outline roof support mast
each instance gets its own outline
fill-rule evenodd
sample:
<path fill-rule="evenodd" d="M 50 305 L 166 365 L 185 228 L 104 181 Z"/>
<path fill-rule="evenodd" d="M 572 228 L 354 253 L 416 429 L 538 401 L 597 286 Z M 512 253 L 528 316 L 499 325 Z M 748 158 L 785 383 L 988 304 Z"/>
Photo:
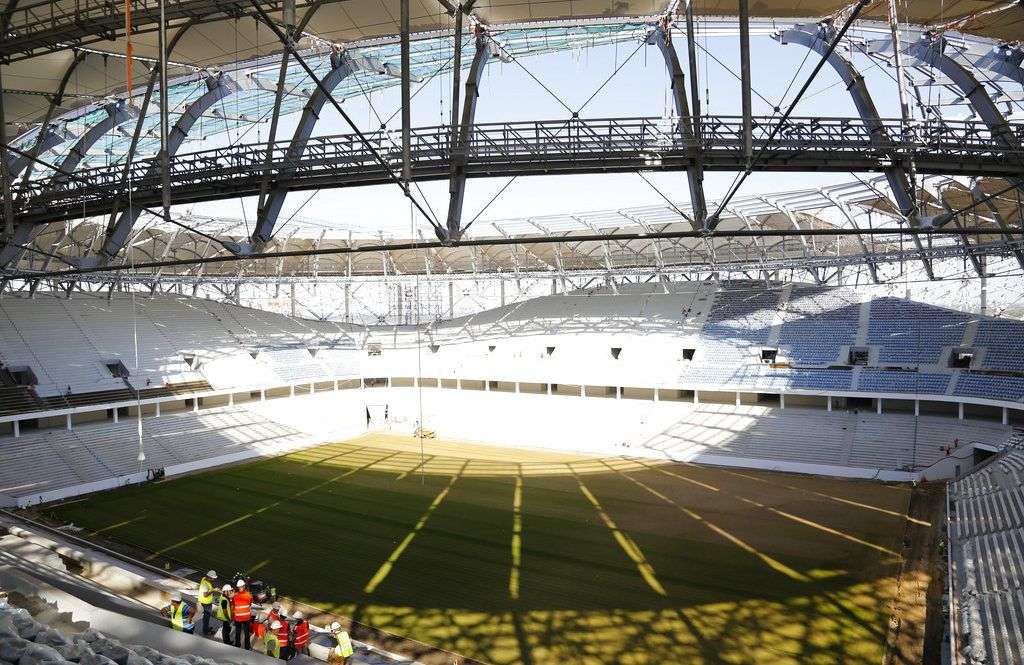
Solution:
<path fill-rule="evenodd" d="M 749 167 L 753 156 L 752 143 L 752 105 L 751 82 L 750 47 L 749 20 L 749 0 L 739 0 L 739 26 L 740 48 L 741 88 L 741 103 L 743 123 L 742 134 L 744 159 Z"/>
<path fill-rule="evenodd" d="M 690 121 L 690 111 L 685 90 L 685 77 L 676 51 L 671 42 L 671 15 L 674 11 L 674 7 L 670 7 L 669 11 L 647 35 L 646 44 L 658 46 L 663 58 L 669 75 L 677 119 L 677 131 L 688 146 L 691 157 L 690 165 L 686 169 L 692 207 L 694 214 L 694 228 L 704 228 L 703 222 L 706 218 L 706 206 L 701 173 L 698 167 L 697 154 L 697 138 L 693 133 L 693 125 Z"/>
<path fill-rule="evenodd" d="M 697 187 L 701 190 L 699 198 L 693 200 L 694 223 L 699 227 L 707 229 L 707 212 L 704 200 L 703 183 L 703 157 L 701 109 L 700 100 L 695 40 L 695 33 L 693 7 L 693 0 L 687 0 L 686 4 L 685 15 L 687 34 L 688 63 L 690 75 L 691 101 L 691 120 L 693 128 L 694 152 L 694 177 Z"/>
<path fill-rule="evenodd" d="M 0 191 L 2 198 L 4 231 L 3 235 L 4 241 L 10 241 L 14 234 L 14 217 L 11 182 L 11 177 L 8 166 L 6 124 L 6 119 L 3 96 L 2 65 L 0 65 Z M 19 0 L 8 0 L 3 13 L 0 17 L 0 42 L 7 37 L 12 12 L 17 8 Z"/>

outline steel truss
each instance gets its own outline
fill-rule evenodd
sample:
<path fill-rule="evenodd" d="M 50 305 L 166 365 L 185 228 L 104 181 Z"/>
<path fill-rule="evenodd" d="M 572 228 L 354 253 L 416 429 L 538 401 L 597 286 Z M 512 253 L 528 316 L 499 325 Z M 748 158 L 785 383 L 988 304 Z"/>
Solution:
<path fill-rule="evenodd" d="M 872 172 L 888 169 L 894 157 L 907 158 L 914 151 L 919 173 L 1006 177 L 1018 175 L 1023 154 L 994 141 L 987 123 L 977 121 L 920 123 L 914 127 L 916 138 L 911 142 L 876 136 L 879 125 L 852 118 L 791 118 L 769 145 L 765 140 L 773 124 L 771 118 L 754 118 L 754 145 L 767 151 L 756 167 L 766 171 Z M 677 127 L 658 118 L 625 118 L 590 120 L 574 118 L 566 120 L 477 124 L 471 133 L 465 170 L 470 177 L 580 173 L 683 170 L 692 166 L 691 145 Z M 296 160 L 289 141 L 279 141 L 268 148 L 258 145 L 240 145 L 177 156 L 171 161 L 172 195 L 176 205 L 258 194 L 265 164 L 272 164 L 274 186 L 302 190 L 390 183 L 390 178 L 362 139 L 352 134 L 311 138 L 300 158 Z M 29 181 L 21 221 L 35 225 L 103 213 L 117 200 L 127 200 L 129 180 L 134 184 L 133 201 L 141 207 L 160 203 L 160 171 L 157 159 L 132 162 L 130 179 L 124 179 L 121 165 L 80 171 L 77 175 L 91 184 L 59 177 Z M 701 125 L 704 169 L 734 171 L 745 166 L 742 117 L 705 116 Z M 412 152 L 416 179 L 429 180 L 449 177 L 452 157 L 449 127 L 441 126 L 413 129 Z M 400 164 L 401 154 L 388 131 L 364 134 L 368 143 L 387 159 L 392 170 Z M 881 125 L 887 137 L 911 135 L 901 120 L 882 120 Z M 1009 125 L 1017 138 L 1024 137 L 1024 124 Z"/>

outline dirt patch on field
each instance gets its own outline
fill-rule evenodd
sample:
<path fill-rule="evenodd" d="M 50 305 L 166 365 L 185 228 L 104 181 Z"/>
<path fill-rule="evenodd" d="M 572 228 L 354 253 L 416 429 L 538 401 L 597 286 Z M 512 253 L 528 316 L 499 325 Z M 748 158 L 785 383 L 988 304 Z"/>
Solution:
<path fill-rule="evenodd" d="M 945 547 L 942 536 L 941 524 L 944 517 L 945 499 L 945 483 L 925 483 L 916 487 L 911 495 L 902 547 L 903 560 L 886 645 L 886 665 L 937 665 L 941 660 L 941 639 L 944 621 L 942 599 L 945 577 Z"/>

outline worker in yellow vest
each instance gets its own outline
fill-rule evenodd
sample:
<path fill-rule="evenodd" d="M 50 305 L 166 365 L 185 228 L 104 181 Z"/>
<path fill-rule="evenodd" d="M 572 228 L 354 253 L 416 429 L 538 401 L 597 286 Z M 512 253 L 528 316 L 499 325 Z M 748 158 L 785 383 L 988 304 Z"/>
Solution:
<path fill-rule="evenodd" d="M 209 626 L 214 598 L 215 581 L 217 580 L 217 575 L 214 570 L 210 570 L 206 574 L 200 581 L 198 593 L 198 600 L 199 604 L 202 609 L 202 633 L 204 636 L 212 634 L 214 632 Z"/>
<path fill-rule="evenodd" d="M 222 587 L 217 607 L 215 611 L 215 618 L 221 622 L 221 629 L 222 641 L 226 644 L 230 644 L 230 640 L 232 619 L 231 596 L 233 595 L 233 590 L 230 584 L 226 584 Z"/>
<path fill-rule="evenodd" d="M 333 622 L 330 626 L 330 631 L 336 641 L 336 646 L 329 654 L 328 659 L 328 663 L 340 665 L 345 665 L 354 652 L 352 642 L 347 632 L 342 629 L 341 625 L 337 622 Z"/>
<path fill-rule="evenodd" d="M 280 658 L 280 643 L 278 637 L 278 632 L 282 626 L 280 621 L 275 620 L 270 624 L 269 628 L 264 635 L 264 642 L 265 652 L 268 657 L 276 658 Z"/>
<path fill-rule="evenodd" d="M 194 624 L 195 608 L 191 607 L 188 603 L 182 601 L 180 593 L 176 592 L 172 594 L 170 604 L 161 610 L 161 614 L 170 620 L 170 626 L 172 629 L 188 633 L 194 633 Z"/>

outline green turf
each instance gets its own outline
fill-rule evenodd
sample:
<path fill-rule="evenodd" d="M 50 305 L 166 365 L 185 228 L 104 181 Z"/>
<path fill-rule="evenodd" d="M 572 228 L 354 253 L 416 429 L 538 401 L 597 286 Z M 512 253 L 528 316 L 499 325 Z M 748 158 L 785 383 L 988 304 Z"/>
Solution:
<path fill-rule="evenodd" d="M 372 625 L 492 663 L 872 663 L 880 663 L 909 491 L 875 483 L 840 481 L 762 473 L 740 473 L 682 465 L 592 463 L 568 465 L 509 451 L 488 453 L 490 461 L 479 461 L 481 448 L 448 446 L 419 473 L 420 458 L 405 442 L 367 439 L 155 484 L 103 494 L 55 508 L 53 515 L 115 540 L 189 564 L 197 569 L 252 570 L 289 596 Z M 518 567 L 514 555 L 517 482 L 520 488 Z"/>

